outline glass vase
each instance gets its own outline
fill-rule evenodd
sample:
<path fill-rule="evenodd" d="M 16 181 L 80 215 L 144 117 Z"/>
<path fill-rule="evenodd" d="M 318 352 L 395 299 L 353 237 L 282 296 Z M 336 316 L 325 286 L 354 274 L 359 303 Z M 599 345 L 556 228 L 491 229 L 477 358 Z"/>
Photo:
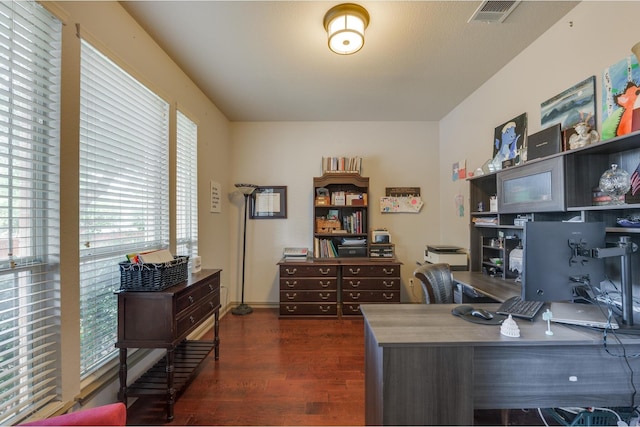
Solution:
<path fill-rule="evenodd" d="M 618 164 L 612 164 L 610 169 L 605 171 L 600 178 L 599 185 L 601 191 L 608 195 L 612 200 L 608 203 L 613 205 L 620 204 L 625 204 L 625 200 L 624 195 L 630 190 L 630 176 L 626 170 L 618 168 Z"/>

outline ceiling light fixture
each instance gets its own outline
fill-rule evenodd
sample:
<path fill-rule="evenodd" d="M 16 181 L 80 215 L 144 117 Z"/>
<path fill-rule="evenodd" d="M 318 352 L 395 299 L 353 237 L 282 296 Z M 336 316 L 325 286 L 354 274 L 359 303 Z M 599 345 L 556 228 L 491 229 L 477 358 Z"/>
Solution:
<path fill-rule="evenodd" d="M 325 15 L 324 20 L 324 26 L 327 32 L 329 48 L 335 53 L 345 55 L 353 54 L 361 49 L 364 43 L 364 32 L 369 23 L 369 15 L 366 9 L 359 5 L 351 3 L 344 3 L 331 8 Z"/>

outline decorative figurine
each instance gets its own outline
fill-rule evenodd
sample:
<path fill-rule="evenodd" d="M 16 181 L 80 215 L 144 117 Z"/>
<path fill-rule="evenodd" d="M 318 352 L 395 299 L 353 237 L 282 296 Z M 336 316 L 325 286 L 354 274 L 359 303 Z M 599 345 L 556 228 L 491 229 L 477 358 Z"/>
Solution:
<path fill-rule="evenodd" d="M 569 139 L 569 143 L 570 149 L 574 149 L 598 142 L 600 137 L 597 131 L 592 129 L 589 124 L 589 120 L 592 115 L 588 115 L 585 119 L 573 126 L 577 133 L 571 135 Z"/>

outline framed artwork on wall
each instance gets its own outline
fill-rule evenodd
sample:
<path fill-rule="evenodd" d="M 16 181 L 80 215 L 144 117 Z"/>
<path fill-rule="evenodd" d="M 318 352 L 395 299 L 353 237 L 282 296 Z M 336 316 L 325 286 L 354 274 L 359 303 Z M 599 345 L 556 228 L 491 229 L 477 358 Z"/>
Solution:
<path fill-rule="evenodd" d="M 595 129 L 596 123 L 595 79 L 595 76 L 591 76 L 549 99 L 541 103 L 541 128 L 545 129 L 551 126 L 559 123 L 562 131 L 573 128 L 573 126 L 580 122 L 586 121 L 592 129 Z"/>
<path fill-rule="evenodd" d="M 503 165 L 514 164 L 519 164 L 523 145 L 526 146 L 527 124 L 527 113 L 524 113 L 495 128 L 493 148 L 493 158 L 492 163 L 496 171 L 502 169 Z"/>
<path fill-rule="evenodd" d="M 250 198 L 250 219 L 270 219 L 287 218 L 287 186 L 259 186 L 253 193 Z"/>
<path fill-rule="evenodd" d="M 634 109 L 640 88 L 640 71 L 637 59 L 633 54 L 606 68 L 603 72 L 602 91 L 602 120 L 601 139 L 605 140 L 627 134 L 640 128 L 640 108 Z"/>

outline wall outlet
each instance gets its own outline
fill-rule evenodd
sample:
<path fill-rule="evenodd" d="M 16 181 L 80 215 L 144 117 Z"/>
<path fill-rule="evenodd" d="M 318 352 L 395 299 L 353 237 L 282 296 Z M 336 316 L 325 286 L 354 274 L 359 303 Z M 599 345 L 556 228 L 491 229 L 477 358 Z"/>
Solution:
<path fill-rule="evenodd" d="M 410 286 L 412 289 L 414 285 L 412 277 L 409 281 Z"/>

